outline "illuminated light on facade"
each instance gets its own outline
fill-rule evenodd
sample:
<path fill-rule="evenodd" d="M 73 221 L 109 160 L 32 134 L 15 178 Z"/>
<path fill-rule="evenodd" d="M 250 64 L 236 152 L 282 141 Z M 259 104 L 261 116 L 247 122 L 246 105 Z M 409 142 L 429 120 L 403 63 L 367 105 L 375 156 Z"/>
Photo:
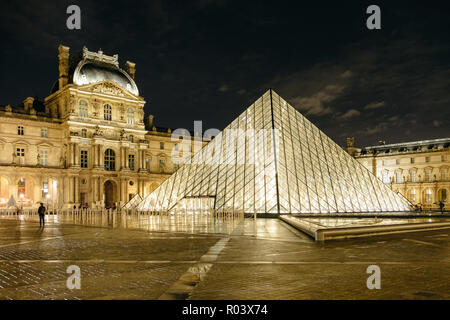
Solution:
<path fill-rule="evenodd" d="M 155 190 L 139 205 L 139 209 L 151 211 L 170 211 L 183 210 L 188 213 L 205 210 L 242 211 L 249 213 L 271 213 L 275 214 L 292 213 L 317 214 L 381 212 L 399 212 L 411 210 L 411 203 L 402 196 L 394 192 L 278 95 L 273 90 L 269 90 L 201 150 L 195 154 L 191 162 L 185 164 Z"/>

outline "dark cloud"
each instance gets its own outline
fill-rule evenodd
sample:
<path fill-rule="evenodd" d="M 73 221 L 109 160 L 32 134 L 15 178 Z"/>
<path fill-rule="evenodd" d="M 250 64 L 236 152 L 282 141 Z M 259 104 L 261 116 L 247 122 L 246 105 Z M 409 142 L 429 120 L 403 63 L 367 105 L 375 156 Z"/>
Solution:
<path fill-rule="evenodd" d="M 57 76 L 57 46 L 61 43 L 70 46 L 73 54 L 85 45 L 92 50 L 102 49 L 106 54 L 118 54 L 121 62 L 129 60 L 137 63 L 137 83 L 141 93 L 147 101 L 146 112 L 155 114 L 158 125 L 190 128 L 195 120 L 203 120 L 205 128 L 212 127 L 223 128 L 270 87 L 274 89 L 339 143 L 343 144 L 345 136 L 355 136 L 358 145 L 374 144 L 379 140 L 394 142 L 450 136 L 448 120 L 450 116 L 450 44 L 448 40 L 450 21 L 443 6 L 406 2 L 378 1 L 382 14 L 382 30 L 370 31 L 365 28 L 367 1 L 349 2 L 291 3 L 262 1 L 212 0 L 177 1 L 163 0 L 141 1 L 40 1 L 25 0 L 0 2 L 0 28 L 3 39 L 0 49 L 0 85 L 3 89 L 0 104 L 16 104 L 31 95 L 46 96 Z M 66 7 L 72 4 L 80 5 L 82 12 L 82 30 L 70 32 L 66 27 Z"/>

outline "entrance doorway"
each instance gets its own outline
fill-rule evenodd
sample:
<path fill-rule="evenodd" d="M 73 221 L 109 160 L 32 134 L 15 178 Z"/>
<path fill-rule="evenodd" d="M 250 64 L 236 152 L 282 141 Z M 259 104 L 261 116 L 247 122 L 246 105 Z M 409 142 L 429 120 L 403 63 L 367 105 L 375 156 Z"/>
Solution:
<path fill-rule="evenodd" d="M 115 186 L 113 182 L 109 180 L 105 182 L 104 186 L 104 190 L 105 208 L 107 209 L 109 209 L 113 208 L 116 201 L 115 196 Z"/>

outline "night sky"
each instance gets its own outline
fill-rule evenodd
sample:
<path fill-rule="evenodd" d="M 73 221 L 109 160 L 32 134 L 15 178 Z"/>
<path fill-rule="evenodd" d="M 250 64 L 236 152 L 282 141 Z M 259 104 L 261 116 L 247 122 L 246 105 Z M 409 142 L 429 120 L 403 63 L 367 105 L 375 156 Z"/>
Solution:
<path fill-rule="evenodd" d="M 137 1 L 2 1 L 0 5 L 0 26 L 2 41 L 0 52 L 0 105 L 18 105 L 28 96 L 46 97 L 58 75 L 57 46 L 61 44 L 71 47 L 71 54 L 77 53 L 85 46 L 92 51 L 102 50 L 109 55 L 118 54 L 121 65 L 128 60 L 136 62 L 136 81 L 141 94 L 146 100 L 146 114 L 154 114 L 157 126 L 193 129 L 193 120 L 203 120 L 203 128 L 223 128 L 268 89 L 272 88 L 338 143 L 344 145 L 346 136 L 355 136 L 357 146 L 375 145 L 379 139 L 391 143 L 427 139 L 450 137 L 450 11 L 445 2 L 425 1 L 328 1 L 305 1 L 299 2 L 231 0 Z M 366 29 L 366 7 L 374 3 L 381 7 L 382 30 Z M 68 30 L 66 8 L 71 4 L 80 5 L 82 15 L 81 30 Z"/>

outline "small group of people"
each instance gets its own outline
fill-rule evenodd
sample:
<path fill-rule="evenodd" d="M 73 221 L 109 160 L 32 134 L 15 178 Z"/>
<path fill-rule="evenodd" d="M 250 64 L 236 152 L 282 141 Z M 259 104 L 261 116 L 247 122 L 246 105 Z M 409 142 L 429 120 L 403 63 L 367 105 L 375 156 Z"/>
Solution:
<path fill-rule="evenodd" d="M 414 205 L 415 211 L 421 212 L 423 211 L 423 207 L 421 203 Z M 441 201 L 440 200 L 438 204 L 441 212 L 443 214 L 445 206 L 445 204 Z"/>
<path fill-rule="evenodd" d="M 78 207 L 78 209 L 88 209 L 89 207 L 88 203 L 83 204 L 85 205 L 80 204 Z M 74 211 L 75 209 L 76 211 L 77 207 L 75 204 L 73 207 Z"/>

